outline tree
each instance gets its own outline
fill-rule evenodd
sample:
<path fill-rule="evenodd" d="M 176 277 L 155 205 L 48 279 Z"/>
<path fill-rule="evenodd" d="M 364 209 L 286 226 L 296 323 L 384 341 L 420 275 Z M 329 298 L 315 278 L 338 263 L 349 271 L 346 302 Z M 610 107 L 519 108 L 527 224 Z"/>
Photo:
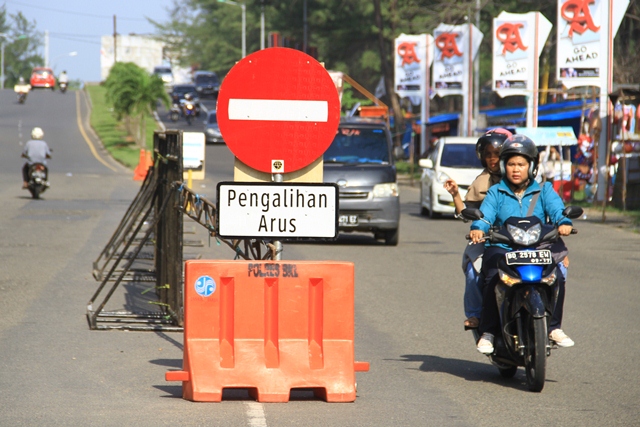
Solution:
<path fill-rule="evenodd" d="M 117 62 L 111 69 L 105 83 L 107 91 L 106 100 L 113 106 L 114 112 L 119 120 L 125 119 L 129 132 L 135 136 L 136 142 L 145 149 L 146 137 L 146 118 L 156 107 L 158 100 L 162 101 L 167 108 L 170 104 L 170 99 L 164 88 L 162 80 L 154 75 L 150 75 L 142 68 L 131 62 Z"/>
<path fill-rule="evenodd" d="M 35 21 L 30 21 L 20 12 L 10 15 L 7 20 L 6 5 L 0 6 L 0 33 L 9 36 L 4 39 L 5 45 L 5 87 L 12 87 L 18 81 L 19 77 L 23 77 L 28 81 L 33 67 L 43 65 L 43 58 L 37 51 L 41 44 L 42 34 L 36 30 L 36 26 Z"/>

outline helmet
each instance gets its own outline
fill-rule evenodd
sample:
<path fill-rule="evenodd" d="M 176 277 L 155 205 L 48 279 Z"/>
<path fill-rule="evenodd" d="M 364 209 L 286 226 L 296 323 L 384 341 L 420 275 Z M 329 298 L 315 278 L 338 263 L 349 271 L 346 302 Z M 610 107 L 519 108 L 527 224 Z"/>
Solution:
<path fill-rule="evenodd" d="M 500 168 L 503 175 L 505 174 L 505 164 L 509 158 L 515 155 L 519 155 L 525 157 L 529 162 L 529 168 L 528 175 L 529 179 L 534 179 L 536 175 L 539 161 L 537 147 L 533 141 L 525 135 L 518 134 L 510 136 L 504 143 L 500 151 Z"/>
<path fill-rule="evenodd" d="M 478 158 L 481 162 L 483 167 L 487 168 L 487 164 L 483 157 L 484 151 L 489 144 L 498 149 L 500 149 L 505 140 L 512 135 L 508 130 L 500 128 L 496 128 L 487 132 L 479 138 L 476 144 L 476 153 Z"/>
<path fill-rule="evenodd" d="M 20 76 L 19 78 L 19 82 L 22 83 L 24 83 L 25 79 L 24 81 L 24 77 Z"/>
<path fill-rule="evenodd" d="M 184 98 L 189 101 L 192 100 L 193 97 L 191 93 L 188 93 L 184 95 Z"/>
<path fill-rule="evenodd" d="M 32 139 L 39 140 L 40 140 L 43 138 L 44 134 L 43 130 L 39 127 L 36 127 L 32 129 L 31 135 Z"/>

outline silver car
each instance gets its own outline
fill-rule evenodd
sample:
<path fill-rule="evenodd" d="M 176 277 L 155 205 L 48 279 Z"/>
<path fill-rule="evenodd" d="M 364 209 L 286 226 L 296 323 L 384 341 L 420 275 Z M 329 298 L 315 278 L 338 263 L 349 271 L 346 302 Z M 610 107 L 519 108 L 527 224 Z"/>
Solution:
<path fill-rule="evenodd" d="M 372 119 L 350 118 L 341 120 L 335 139 L 323 156 L 324 166 L 323 170 L 325 182 L 336 183 L 339 187 L 339 231 L 344 232 L 361 231 L 373 233 L 376 239 L 383 239 L 387 245 L 397 245 L 399 240 L 400 204 L 396 172 L 393 155 L 391 135 L 385 121 Z"/>

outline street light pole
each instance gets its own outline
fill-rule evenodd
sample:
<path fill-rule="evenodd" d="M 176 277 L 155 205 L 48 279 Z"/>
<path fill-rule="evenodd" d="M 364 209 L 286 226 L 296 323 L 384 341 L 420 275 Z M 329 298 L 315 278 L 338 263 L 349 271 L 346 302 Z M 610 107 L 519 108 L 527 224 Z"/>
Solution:
<path fill-rule="evenodd" d="M 244 3 L 240 3 L 230 0 L 216 0 L 221 3 L 226 3 L 237 6 L 241 7 L 242 11 L 242 58 L 246 57 L 246 6 Z"/>

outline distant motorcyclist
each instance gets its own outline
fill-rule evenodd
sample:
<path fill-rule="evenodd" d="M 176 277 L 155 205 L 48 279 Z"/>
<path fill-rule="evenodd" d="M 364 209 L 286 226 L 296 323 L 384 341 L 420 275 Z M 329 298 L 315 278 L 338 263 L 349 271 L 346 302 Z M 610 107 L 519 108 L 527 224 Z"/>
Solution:
<path fill-rule="evenodd" d="M 16 92 L 19 104 L 20 103 L 24 103 L 25 100 L 27 95 L 31 88 L 30 84 L 26 83 L 23 77 L 19 77 L 18 81 L 14 87 L 14 91 Z"/>
<path fill-rule="evenodd" d="M 26 143 L 21 156 L 27 159 L 22 169 L 23 177 L 23 189 L 28 189 L 29 173 L 29 166 L 35 163 L 40 163 L 46 166 L 46 159 L 51 158 L 51 151 L 47 143 L 43 140 L 44 134 L 43 130 L 39 127 L 34 127 L 31 133 L 31 139 Z"/>
<path fill-rule="evenodd" d="M 58 78 L 58 82 L 61 83 L 68 83 L 68 78 L 66 70 L 65 70 L 61 72 Z"/>

